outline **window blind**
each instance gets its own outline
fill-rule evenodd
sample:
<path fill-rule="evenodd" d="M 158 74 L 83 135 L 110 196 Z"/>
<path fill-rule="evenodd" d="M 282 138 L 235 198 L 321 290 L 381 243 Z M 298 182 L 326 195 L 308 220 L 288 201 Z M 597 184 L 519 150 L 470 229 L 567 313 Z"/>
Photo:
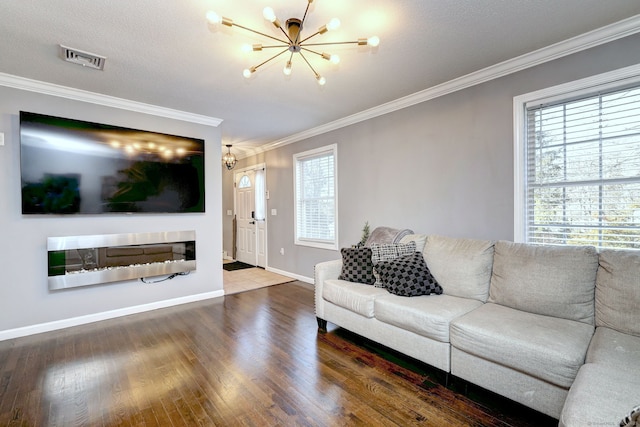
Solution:
<path fill-rule="evenodd" d="M 336 237 L 336 226 L 335 163 L 335 158 L 333 149 L 306 156 L 298 157 L 296 163 L 296 241 L 302 241 L 334 244 Z"/>
<path fill-rule="evenodd" d="M 640 249 L 640 86 L 594 94 L 551 104 L 526 105 L 526 240 L 532 243 L 565 245 L 593 245 L 597 247 Z"/>

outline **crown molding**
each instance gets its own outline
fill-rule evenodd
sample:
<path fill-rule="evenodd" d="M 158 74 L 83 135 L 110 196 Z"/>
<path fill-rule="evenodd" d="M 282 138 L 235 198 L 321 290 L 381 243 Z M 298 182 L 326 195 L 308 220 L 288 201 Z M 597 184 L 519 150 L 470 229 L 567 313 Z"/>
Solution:
<path fill-rule="evenodd" d="M 514 58 L 432 87 L 424 90 L 331 122 L 275 141 L 254 149 L 252 154 L 256 154 L 274 149 L 367 120 L 402 109 L 517 72 L 613 41 L 635 34 L 640 32 L 640 14 L 629 18 Z"/>
<path fill-rule="evenodd" d="M 0 73 L 0 86 L 4 86 L 27 91 L 78 101 L 151 115 L 193 123 L 216 127 L 220 125 L 222 119 L 187 112 L 153 105 L 111 96 L 83 90 L 35 80 L 8 74 Z"/>

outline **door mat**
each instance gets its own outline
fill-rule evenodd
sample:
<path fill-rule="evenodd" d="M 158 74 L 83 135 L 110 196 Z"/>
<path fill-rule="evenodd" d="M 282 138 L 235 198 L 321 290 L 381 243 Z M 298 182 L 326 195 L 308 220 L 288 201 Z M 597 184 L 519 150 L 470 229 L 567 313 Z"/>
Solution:
<path fill-rule="evenodd" d="M 227 271 L 232 271 L 250 268 L 255 268 L 255 266 L 243 262 L 237 261 L 229 263 L 224 263 L 223 265 L 223 269 Z"/>

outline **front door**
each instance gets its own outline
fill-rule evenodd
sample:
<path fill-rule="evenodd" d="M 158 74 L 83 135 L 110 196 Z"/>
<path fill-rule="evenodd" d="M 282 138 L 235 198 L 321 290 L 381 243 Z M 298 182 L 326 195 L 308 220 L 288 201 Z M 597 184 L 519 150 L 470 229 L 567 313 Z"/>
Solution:
<path fill-rule="evenodd" d="M 236 225 L 237 229 L 236 240 L 236 260 L 253 265 L 257 265 L 256 249 L 256 222 L 254 218 L 255 214 L 255 172 L 250 170 L 235 174 L 236 200 Z"/>

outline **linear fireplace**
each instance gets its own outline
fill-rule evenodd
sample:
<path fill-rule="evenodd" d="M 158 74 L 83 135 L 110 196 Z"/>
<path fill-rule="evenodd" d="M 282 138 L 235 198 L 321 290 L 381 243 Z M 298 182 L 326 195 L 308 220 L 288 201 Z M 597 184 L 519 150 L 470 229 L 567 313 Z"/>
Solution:
<path fill-rule="evenodd" d="M 196 269 L 195 240 L 195 231 L 178 231 L 174 232 L 162 232 L 123 234 L 54 237 L 47 238 L 48 262 L 48 285 L 50 290 L 54 290 L 164 275 L 182 274 Z"/>

